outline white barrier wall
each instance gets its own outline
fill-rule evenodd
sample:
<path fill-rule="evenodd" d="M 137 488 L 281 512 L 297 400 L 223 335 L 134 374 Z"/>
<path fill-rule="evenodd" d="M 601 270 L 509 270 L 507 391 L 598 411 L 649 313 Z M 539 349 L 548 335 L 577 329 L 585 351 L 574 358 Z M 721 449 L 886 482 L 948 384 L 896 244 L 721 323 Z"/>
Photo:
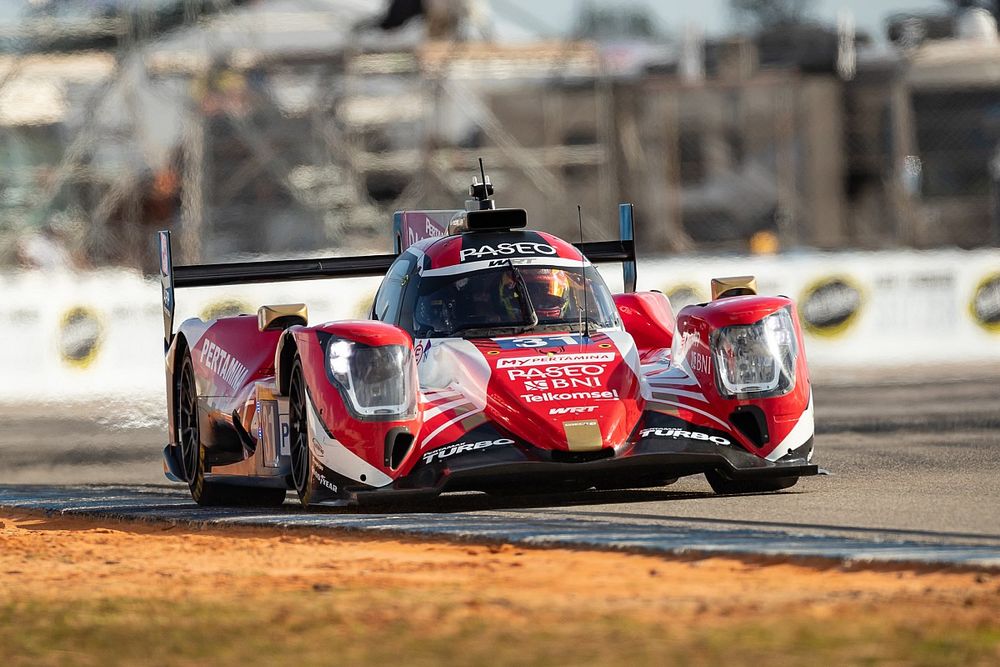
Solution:
<path fill-rule="evenodd" d="M 639 290 L 657 289 L 669 295 L 676 311 L 685 304 L 708 300 L 711 277 L 756 274 L 761 294 L 785 294 L 797 300 L 807 338 L 806 349 L 813 367 L 844 367 L 949 362 L 1000 361 L 1000 251 L 948 251 L 925 252 L 794 254 L 766 257 L 691 257 L 639 261 Z M 0 274 L 0 402 L 30 398 L 86 398 L 160 395 L 164 389 L 161 304 L 159 285 L 126 271 L 55 275 L 35 273 Z M 250 312 L 265 303 L 308 303 L 311 322 L 365 316 L 380 279 L 370 278 L 177 290 L 177 323 L 188 317 Z M 620 270 L 608 265 L 601 269 L 612 289 L 620 289 Z"/>

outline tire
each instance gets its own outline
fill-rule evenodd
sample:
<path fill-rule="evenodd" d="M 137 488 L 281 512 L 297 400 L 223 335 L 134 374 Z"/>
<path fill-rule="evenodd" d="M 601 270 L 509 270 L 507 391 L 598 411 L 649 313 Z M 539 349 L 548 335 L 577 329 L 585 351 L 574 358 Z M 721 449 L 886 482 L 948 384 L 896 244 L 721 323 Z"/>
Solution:
<path fill-rule="evenodd" d="M 295 353 L 289 383 L 289 438 L 292 481 L 301 504 L 308 508 L 316 496 L 316 487 L 318 483 L 313 474 L 313 457 L 310 445 L 311 439 L 308 415 L 308 404 L 305 383 L 300 356 Z"/>
<path fill-rule="evenodd" d="M 715 493 L 724 495 L 735 494 L 744 494 L 774 492 L 793 487 L 798 481 L 800 477 L 794 476 L 752 480 L 731 480 L 724 477 L 719 473 L 714 471 L 709 471 L 704 474 Z"/>
<path fill-rule="evenodd" d="M 282 488 L 262 488 L 228 485 L 211 482 L 205 480 L 207 451 L 200 439 L 200 423 L 198 409 L 198 400 L 192 359 L 189 351 L 185 348 L 177 383 L 176 437 L 180 447 L 181 465 L 192 496 L 196 503 L 203 506 L 279 506 L 284 502 L 286 491 Z"/>

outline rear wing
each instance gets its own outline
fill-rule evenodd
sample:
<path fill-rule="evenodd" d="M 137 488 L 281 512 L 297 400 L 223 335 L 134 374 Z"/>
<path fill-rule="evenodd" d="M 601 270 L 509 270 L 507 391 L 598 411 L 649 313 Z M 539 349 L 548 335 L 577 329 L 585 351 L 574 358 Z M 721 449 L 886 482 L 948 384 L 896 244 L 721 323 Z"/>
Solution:
<path fill-rule="evenodd" d="M 445 235 L 449 221 L 458 211 L 415 211 L 396 213 L 394 217 L 394 253 L 389 254 L 311 259 L 299 259 L 173 266 L 170 231 L 160 231 L 157 236 L 159 249 L 165 349 L 169 348 L 174 334 L 175 289 L 181 288 L 352 277 L 380 276 L 385 274 L 399 254 L 413 243 L 424 238 Z M 635 292 L 637 275 L 634 239 L 633 208 L 631 204 L 620 204 L 619 209 L 619 241 L 584 242 L 573 244 L 593 263 L 623 263 L 624 292 Z"/>
<path fill-rule="evenodd" d="M 309 280 L 335 278 L 377 276 L 384 275 L 396 258 L 397 254 L 388 254 L 310 259 L 299 259 L 175 266 L 172 262 L 170 231 L 159 231 L 158 236 L 160 263 L 160 277 L 163 305 L 164 341 L 167 348 L 173 339 L 173 324 L 175 304 L 174 290 L 179 288 Z"/>

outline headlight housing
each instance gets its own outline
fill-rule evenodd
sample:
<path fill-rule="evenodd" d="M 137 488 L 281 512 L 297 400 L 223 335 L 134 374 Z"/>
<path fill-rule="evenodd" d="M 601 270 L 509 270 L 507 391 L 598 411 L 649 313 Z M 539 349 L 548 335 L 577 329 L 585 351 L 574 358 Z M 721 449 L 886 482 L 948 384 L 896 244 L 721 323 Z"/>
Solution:
<path fill-rule="evenodd" d="M 793 390 L 795 385 L 796 367 L 799 349 L 790 307 L 786 307 L 752 324 L 724 327 L 712 333 L 712 350 L 715 361 L 717 387 L 721 394 L 729 398 L 742 397 L 764 398 L 784 395 Z"/>
<path fill-rule="evenodd" d="M 363 420 L 388 420 L 410 418 L 416 413 L 416 385 L 413 372 L 412 351 L 407 345 L 392 345 L 374 347 L 332 336 L 327 342 L 327 365 L 328 377 L 346 399 L 345 403 L 354 416 Z"/>

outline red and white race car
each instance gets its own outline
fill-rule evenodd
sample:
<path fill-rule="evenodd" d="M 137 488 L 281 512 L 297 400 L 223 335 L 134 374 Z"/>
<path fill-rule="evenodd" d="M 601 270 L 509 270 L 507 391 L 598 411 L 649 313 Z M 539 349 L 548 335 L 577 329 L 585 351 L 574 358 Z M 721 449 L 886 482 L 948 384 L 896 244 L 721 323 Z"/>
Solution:
<path fill-rule="evenodd" d="M 795 305 L 785 297 L 756 296 L 752 278 L 716 279 L 711 302 L 684 308 L 675 319 L 664 294 L 637 291 L 631 205 L 620 206 L 620 241 L 572 244 L 544 232 L 527 230 L 524 210 L 494 208 L 491 184 L 475 182 L 465 211 L 405 211 L 395 215 L 395 255 L 173 267 L 168 232 L 160 232 L 170 442 L 164 451 L 167 476 L 187 483 L 198 504 L 279 504 L 292 487 L 304 505 L 460 490 L 507 493 L 662 486 L 686 475 L 704 473 L 717 493 L 776 491 L 814 473 L 812 393 Z M 368 319 L 308 324 L 305 304 L 262 305 L 257 313 L 208 321 L 189 319 L 173 332 L 174 290 L 183 287 L 373 275 L 385 274 Z M 612 295 L 591 263 L 607 261 L 624 264 L 625 293 Z"/>

